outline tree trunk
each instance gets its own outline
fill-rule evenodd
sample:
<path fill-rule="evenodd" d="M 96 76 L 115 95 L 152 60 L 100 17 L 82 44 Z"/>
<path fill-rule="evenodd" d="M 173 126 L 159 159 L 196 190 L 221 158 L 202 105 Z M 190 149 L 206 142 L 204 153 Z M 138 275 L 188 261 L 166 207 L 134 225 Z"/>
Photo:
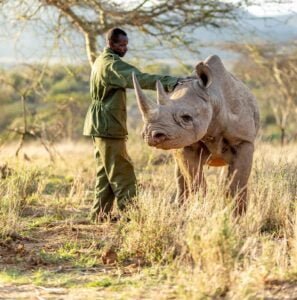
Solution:
<path fill-rule="evenodd" d="M 26 99 L 25 95 L 22 94 L 21 96 L 21 100 L 23 112 L 23 125 L 24 127 L 23 130 L 25 134 L 27 131 L 27 116 L 26 103 Z"/>
<path fill-rule="evenodd" d="M 85 41 L 86 51 L 89 63 L 91 67 L 95 61 L 97 56 L 96 37 L 94 34 L 87 32 L 89 33 L 85 33 Z"/>
<path fill-rule="evenodd" d="M 285 138 L 286 136 L 285 132 L 285 128 L 281 128 L 281 146 L 283 147 L 285 143 Z"/>

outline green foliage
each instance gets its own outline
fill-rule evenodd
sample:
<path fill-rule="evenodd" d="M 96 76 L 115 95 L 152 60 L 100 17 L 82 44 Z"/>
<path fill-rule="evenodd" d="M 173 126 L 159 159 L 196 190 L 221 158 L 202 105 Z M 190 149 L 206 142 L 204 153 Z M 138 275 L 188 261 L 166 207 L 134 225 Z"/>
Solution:
<path fill-rule="evenodd" d="M 28 122 L 28 127 L 43 128 L 48 138 L 57 140 L 65 138 L 72 139 L 81 137 L 85 113 L 90 102 L 89 91 L 89 67 L 82 66 L 66 68 L 58 65 L 49 67 L 38 86 L 40 91 L 36 92 L 29 89 L 31 85 L 37 83 L 33 81 L 35 77 L 31 70 L 22 67 L 1 71 L 1 76 L 5 78 L 4 91 L 0 96 L 1 107 L 3 110 L 0 122 L 0 137 L 6 136 L 8 128 L 15 128 L 23 125 L 22 113 L 21 94 L 29 88 L 26 99 Z M 33 66 L 38 68 L 39 66 Z"/>
<path fill-rule="evenodd" d="M 87 287 L 108 287 L 112 285 L 112 283 L 111 279 L 107 277 L 108 278 L 103 278 L 99 281 L 95 281 L 87 283 L 86 286 Z"/>
<path fill-rule="evenodd" d="M 71 186 L 73 180 L 70 178 L 68 179 L 64 177 L 66 176 L 58 176 L 54 174 L 53 174 L 49 176 L 48 175 L 47 181 L 44 187 L 43 193 L 46 194 L 51 195 L 51 194 L 67 195 L 67 193 L 69 193 Z"/>
<path fill-rule="evenodd" d="M 81 78 L 77 78 L 66 76 L 64 78 L 59 80 L 59 81 L 54 82 L 49 90 L 50 96 L 65 96 L 71 94 L 69 95 L 75 96 L 77 92 L 77 94 L 81 94 L 88 93 L 89 90 L 87 85 L 86 82 L 82 81 Z"/>

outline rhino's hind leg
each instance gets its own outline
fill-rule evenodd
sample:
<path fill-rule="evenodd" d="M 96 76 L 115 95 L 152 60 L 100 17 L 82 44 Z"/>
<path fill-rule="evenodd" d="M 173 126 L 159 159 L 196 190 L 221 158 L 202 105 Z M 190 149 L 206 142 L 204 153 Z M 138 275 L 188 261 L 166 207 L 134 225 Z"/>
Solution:
<path fill-rule="evenodd" d="M 235 210 L 235 215 L 241 215 L 245 213 L 247 206 L 247 183 L 251 172 L 253 156 L 254 148 L 253 144 L 245 142 L 236 147 L 236 152 L 232 161 L 229 166 L 228 170 L 229 188 L 229 192 L 231 196 L 235 198 L 236 203 Z"/>

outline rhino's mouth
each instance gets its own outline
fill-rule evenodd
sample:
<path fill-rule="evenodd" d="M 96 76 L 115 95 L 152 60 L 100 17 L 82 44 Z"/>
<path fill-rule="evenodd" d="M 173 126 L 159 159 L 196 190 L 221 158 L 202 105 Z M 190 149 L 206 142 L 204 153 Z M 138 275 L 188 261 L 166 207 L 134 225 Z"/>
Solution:
<path fill-rule="evenodd" d="M 177 149 L 182 148 L 189 145 L 193 143 L 193 141 L 189 141 L 189 143 L 183 143 L 186 141 L 180 142 L 183 140 L 181 136 L 174 136 L 159 132 L 152 132 L 149 134 L 147 133 L 143 133 L 143 138 L 145 142 L 146 143 L 150 146 L 159 149 L 167 150 L 172 149 Z"/>
<path fill-rule="evenodd" d="M 174 140 L 168 140 L 164 142 L 156 145 L 154 147 L 158 149 L 166 150 L 177 149 L 183 148 L 193 143 L 185 144 L 181 144 Z"/>

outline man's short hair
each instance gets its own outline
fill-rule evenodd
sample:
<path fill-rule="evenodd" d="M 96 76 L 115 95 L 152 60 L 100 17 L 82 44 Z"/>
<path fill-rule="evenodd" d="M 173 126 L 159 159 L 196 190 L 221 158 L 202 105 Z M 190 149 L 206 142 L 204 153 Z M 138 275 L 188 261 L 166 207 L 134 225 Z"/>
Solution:
<path fill-rule="evenodd" d="M 119 28 L 113 28 L 109 30 L 106 35 L 106 40 L 108 41 L 117 42 L 120 35 L 127 36 L 127 33 L 121 29 Z"/>

